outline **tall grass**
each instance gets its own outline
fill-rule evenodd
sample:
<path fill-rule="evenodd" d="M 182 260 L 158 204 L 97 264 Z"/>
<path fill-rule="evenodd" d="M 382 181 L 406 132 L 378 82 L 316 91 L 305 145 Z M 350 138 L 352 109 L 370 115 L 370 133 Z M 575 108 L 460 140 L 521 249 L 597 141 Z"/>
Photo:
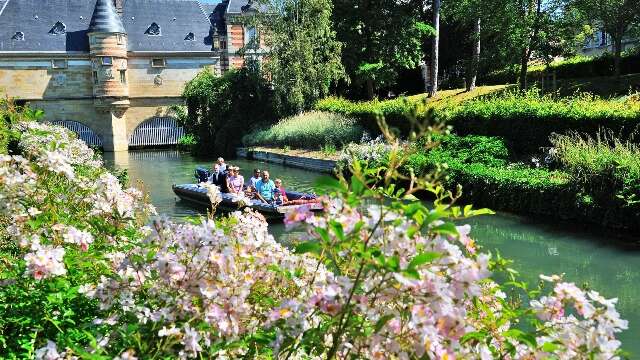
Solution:
<path fill-rule="evenodd" d="M 339 114 L 317 111 L 312 111 L 286 118 L 269 128 L 255 131 L 243 137 L 243 143 L 247 146 L 268 146 L 281 147 L 288 146 L 292 148 L 319 149 L 330 147 L 339 148 L 351 142 L 356 142 L 360 140 L 364 132 L 363 127 L 354 120 Z"/>
<path fill-rule="evenodd" d="M 570 174 L 573 181 L 585 191 L 591 194 L 598 200 L 608 202 L 620 202 L 626 206 L 636 206 L 640 204 L 640 145 L 626 141 L 622 141 L 614 137 L 611 132 L 601 132 L 594 136 L 587 136 L 575 133 L 568 135 L 555 135 L 550 139 L 554 145 L 557 159 Z"/>

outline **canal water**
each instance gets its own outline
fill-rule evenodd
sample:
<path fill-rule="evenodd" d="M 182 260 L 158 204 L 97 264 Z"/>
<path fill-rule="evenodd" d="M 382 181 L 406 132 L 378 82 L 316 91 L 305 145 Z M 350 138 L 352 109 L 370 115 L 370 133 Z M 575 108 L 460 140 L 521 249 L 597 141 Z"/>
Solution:
<path fill-rule="evenodd" d="M 640 358 L 640 250 L 627 248 L 617 245 L 614 237 L 601 234 L 593 234 L 579 227 L 573 227 L 566 224 L 554 224 L 501 213 L 496 215 L 473 218 L 467 222 L 472 225 L 472 235 L 485 251 L 498 252 L 504 257 L 514 260 L 513 268 L 519 271 L 523 278 L 533 284 L 538 281 L 538 274 L 565 274 L 566 280 L 595 289 L 608 298 L 615 297 L 619 299 L 618 308 L 624 318 L 630 321 L 629 329 L 620 335 L 624 349 L 633 353 L 632 358 Z M 210 167 L 211 160 L 196 159 L 188 154 L 172 150 L 156 151 L 133 151 L 126 153 L 105 153 L 105 161 L 108 166 L 128 170 L 131 182 L 141 181 L 159 213 L 177 219 L 200 214 L 188 204 L 177 200 L 171 189 L 172 184 L 190 183 L 194 181 L 193 172 L 197 165 Z M 254 168 L 268 169 L 274 179 L 282 178 L 285 188 L 300 191 L 312 191 L 314 181 L 320 174 L 303 170 L 254 161 L 235 160 L 228 162 L 240 167 L 243 175 L 248 179 Z M 275 237 L 286 244 L 295 234 L 287 234 L 281 224 L 272 224 L 271 230 Z"/>

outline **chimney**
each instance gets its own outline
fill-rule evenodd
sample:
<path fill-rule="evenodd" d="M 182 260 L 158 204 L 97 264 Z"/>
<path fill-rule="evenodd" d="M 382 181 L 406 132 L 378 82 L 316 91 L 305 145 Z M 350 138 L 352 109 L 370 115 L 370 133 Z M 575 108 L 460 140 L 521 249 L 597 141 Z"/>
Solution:
<path fill-rule="evenodd" d="M 122 17 L 123 10 L 124 0 L 113 0 L 116 11 L 120 17 L 121 15 Z"/>

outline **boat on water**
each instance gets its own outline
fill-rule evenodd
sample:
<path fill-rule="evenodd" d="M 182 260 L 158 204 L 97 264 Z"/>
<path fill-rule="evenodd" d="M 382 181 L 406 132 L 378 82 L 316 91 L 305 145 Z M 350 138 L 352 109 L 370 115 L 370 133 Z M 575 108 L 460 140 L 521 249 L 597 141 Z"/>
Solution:
<path fill-rule="evenodd" d="M 222 200 L 215 209 L 227 212 L 236 211 L 246 208 L 250 208 L 259 212 L 269 219 L 283 219 L 287 213 L 298 211 L 302 207 L 308 208 L 312 211 L 322 211 L 323 207 L 321 203 L 311 202 L 306 204 L 294 205 L 279 205 L 269 204 L 257 199 L 239 198 L 234 194 L 226 193 L 221 193 Z M 211 202 L 208 196 L 206 187 L 194 183 L 192 184 L 181 184 L 172 186 L 172 190 L 181 200 L 189 202 L 199 207 L 206 208 L 211 208 Z M 286 192 L 287 197 L 290 201 L 297 200 L 314 199 L 315 195 L 306 193 L 291 191 Z M 195 174 L 196 179 L 200 182 L 208 177 L 207 169 L 197 168 Z"/>

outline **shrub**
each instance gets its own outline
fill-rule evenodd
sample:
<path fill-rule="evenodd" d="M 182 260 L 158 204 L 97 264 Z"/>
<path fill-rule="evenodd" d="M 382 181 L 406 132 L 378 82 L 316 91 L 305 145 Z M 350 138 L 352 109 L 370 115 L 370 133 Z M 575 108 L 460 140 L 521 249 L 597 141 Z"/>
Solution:
<path fill-rule="evenodd" d="M 609 129 L 623 139 L 632 139 L 640 124 L 640 103 L 631 99 L 624 101 L 604 100 L 586 95 L 558 100 L 545 96 L 541 96 L 532 91 L 525 94 L 511 93 L 480 99 L 471 100 L 450 108 L 443 112 L 445 120 L 453 127 L 455 132 L 460 135 L 476 134 L 490 136 L 498 136 L 504 138 L 510 149 L 520 156 L 538 152 L 541 147 L 551 147 L 549 138 L 552 133 L 565 134 L 571 131 L 594 135 L 603 129 Z"/>
<path fill-rule="evenodd" d="M 363 129 L 356 121 L 338 114 L 314 111 L 300 114 L 284 119 L 267 129 L 255 131 L 243 137 L 244 144 L 248 146 L 272 146 L 276 147 L 289 146 L 293 148 L 319 149 L 326 145 L 331 145 L 335 147 L 340 147 L 351 142 L 357 141 L 363 136 Z"/>
<path fill-rule="evenodd" d="M 4 154 L 17 151 L 17 144 L 20 137 L 20 132 L 14 130 L 11 126 L 23 121 L 39 120 L 43 115 L 43 111 L 36 109 L 32 109 L 25 106 L 16 106 L 12 99 L 7 98 L 5 99 L 0 99 L 0 154 Z"/>
<path fill-rule="evenodd" d="M 197 154 L 203 155 L 230 156 L 235 155 L 235 148 L 242 144 L 242 136 L 255 127 L 273 124 L 277 118 L 273 103 L 273 92 L 262 74 L 250 68 L 245 68 L 227 72 L 220 77 L 207 70 L 203 71 L 186 84 L 183 95 L 185 99 L 187 111 L 178 118 L 183 125 L 187 134 L 193 135 L 197 143 L 194 147 Z"/>
<path fill-rule="evenodd" d="M 572 181 L 582 194 L 592 200 L 594 205 L 604 210 L 604 220 L 614 226 L 623 226 L 619 223 L 629 216 L 623 217 L 624 213 L 630 213 L 636 217 L 640 216 L 640 147 L 636 144 L 621 141 L 617 139 L 610 133 L 603 132 L 594 137 L 576 134 L 552 136 L 552 141 L 556 158 L 570 175 Z"/>
<path fill-rule="evenodd" d="M 421 95 L 407 98 L 400 98 L 382 101 L 376 100 L 365 102 L 354 102 L 341 98 L 330 97 L 320 100 L 315 106 L 316 110 L 336 113 L 347 117 L 356 119 L 364 128 L 367 132 L 376 136 L 380 133 L 380 128 L 378 122 L 378 118 L 384 118 L 389 126 L 396 129 L 402 134 L 407 134 L 410 130 L 410 123 L 407 119 L 410 117 L 416 117 L 424 114 L 424 110 L 425 96 Z"/>

